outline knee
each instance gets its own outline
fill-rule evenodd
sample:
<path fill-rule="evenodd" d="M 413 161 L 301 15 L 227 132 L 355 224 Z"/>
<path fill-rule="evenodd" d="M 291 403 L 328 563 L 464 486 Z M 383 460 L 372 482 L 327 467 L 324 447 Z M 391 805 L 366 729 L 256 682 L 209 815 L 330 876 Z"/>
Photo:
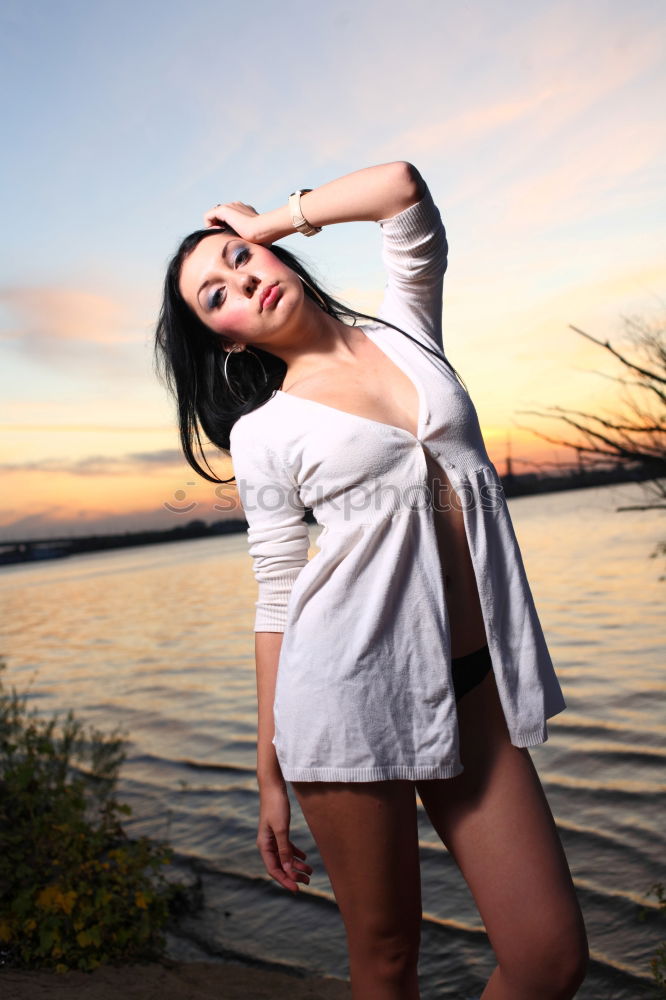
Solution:
<path fill-rule="evenodd" d="M 572 1000 L 587 975 L 589 964 L 589 945 L 585 932 L 581 931 L 574 936 L 566 935 L 537 947 L 526 944 L 525 959 L 509 971 L 507 978 L 520 985 L 521 989 L 531 991 L 545 1000 Z"/>
<path fill-rule="evenodd" d="M 408 941 L 396 942 L 388 942 L 376 950 L 373 963 L 376 975 L 383 981 L 400 983 L 407 976 L 411 975 L 418 966 L 419 952 L 419 939 L 412 939 Z"/>
<path fill-rule="evenodd" d="M 544 984 L 550 992 L 542 994 L 550 997 L 554 1000 L 571 1000 L 575 995 L 586 977 L 589 964 L 589 951 L 586 939 L 585 942 L 556 956 L 551 962 L 549 982 Z"/>
<path fill-rule="evenodd" d="M 357 934 L 354 941 L 349 942 L 350 959 L 364 968 L 366 972 L 372 971 L 373 977 L 378 981 L 398 983 L 414 972 L 418 964 L 420 945 L 420 921 L 418 926 L 402 929 L 398 932 L 379 931 Z"/>

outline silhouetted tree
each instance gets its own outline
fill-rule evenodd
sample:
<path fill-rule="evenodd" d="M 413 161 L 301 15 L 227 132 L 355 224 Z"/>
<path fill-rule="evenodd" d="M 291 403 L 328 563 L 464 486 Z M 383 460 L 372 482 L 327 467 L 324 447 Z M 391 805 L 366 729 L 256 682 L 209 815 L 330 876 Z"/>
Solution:
<path fill-rule="evenodd" d="M 630 351 L 620 351 L 607 340 L 603 341 L 570 324 L 571 329 L 610 353 L 624 370 L 622 374 L 616 375 L 595 371 L 596 375 L 615 381 L 620 386 L 614 412 L 606 415 L 553 405 L 541 410 L 517 410 L 565 423 L 572 433 L 568 438 L 555 437 L 530 427 L 526 428 L 543 439 L 557 445 L 571 448 L 576 452 L 579 468 L 615 465 L 633 465 L 654 475 L 640 482 L 646 498 L 644 503 L 617 507 L 616 511 L 659 509 L 666 510 L 666 322 L 663 317 L 659 321 L 649 322 L 640 317 L 622 317 Z M 652 555 L 666 555 L 666 541 L 661 541 Z"/>

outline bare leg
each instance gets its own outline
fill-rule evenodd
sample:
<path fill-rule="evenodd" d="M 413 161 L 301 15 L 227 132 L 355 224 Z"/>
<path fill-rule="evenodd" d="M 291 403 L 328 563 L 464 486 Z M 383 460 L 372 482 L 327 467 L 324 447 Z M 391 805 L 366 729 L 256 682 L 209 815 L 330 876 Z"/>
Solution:
<path fill-rule="evenodd" d="M 422 912 L 415 783 L 406 781 L 382 781 L 366 783 L 293 782 L 292 786 L 325 865 L 345 927 L 349 953 L 353 1000 L 419 1000 L 417 970 Z"/>
<path fill-rule="evenodd" d="M 462 755 L 465 771 L 454 779 L 416 782 L 419 795 L 435 829 L 455 859 L 472 892 L 499 964 L 482 994 L 483 1000 L 571 1000 L 586 975 L 589 954 L 586 931 L 564 851 L 544 792 L 528 750 L 511 744 L 492 671 L 458 702 Z"/>

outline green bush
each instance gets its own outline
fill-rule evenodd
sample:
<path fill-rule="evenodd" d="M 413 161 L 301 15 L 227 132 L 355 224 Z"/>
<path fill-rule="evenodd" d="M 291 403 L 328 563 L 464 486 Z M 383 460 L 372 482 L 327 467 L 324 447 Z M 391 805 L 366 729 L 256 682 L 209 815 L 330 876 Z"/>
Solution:
<path fill-rule="evenodd" d="M 101 964 L 158 957 L 164 946 L 163 929 L 169 917 L 170 901 L 179 892 L 168 884 L 164 867 L 172 858 L 167 846 L 144 837 L 131 840 L 122 828 L 120 817 L 131 814 L 131 809 L 117 801 L 115 792 L 119 769 L 125 757 L 124 741 L 115 734 L 107 736 L 92 728 L 84 729 L 70 711 L 61 723 L 58 715 L 46 720 L 27 708 L 27 698 L 5 688 L 1 674 L 6 665 L 0 660 L 0 960 L 14 967 L 91 970 Z"/>

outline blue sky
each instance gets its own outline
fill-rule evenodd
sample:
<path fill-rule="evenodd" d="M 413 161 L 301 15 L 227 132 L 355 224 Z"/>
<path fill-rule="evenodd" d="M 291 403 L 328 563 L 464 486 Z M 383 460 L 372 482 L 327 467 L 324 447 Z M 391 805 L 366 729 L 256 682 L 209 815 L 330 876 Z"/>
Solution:
<path fill-rule="evenodd" d="M 660 315 L 664 305 L 664 131 L 666 10 L 662 2 L 460 2 L 256 3 L 23 2 L 4 1 L 0 17 L 4 155 L 1 162 L 3 232 L 0 301 L 2 415 L 0 437 L 6 492 L 0 507 L 0 526 L 5 538 L 174 524 L 162 501 L 195 477 L 179 455 L 171 404 L 151 370 L 152 335 L 166 260 L 183 234 L 199 226 L 203 212 L 218 201 L 243 200 L 262 210 L 277 207 L 296 186 L 315 186 L 357 168 L 394 159 L 409 159 L 423 172 L 442 211 L 451 248 L 444 308 L 445 347 L 473 394 L 493 461 L 500 461 L 517 410 L 537 404 L 604 405 L 609 382 L 589 375 L 590 368 L 610 369 L 598 350 L 568 329 L 571 322 L 598 336 L 619 336 L 622 314 Z M 336 292 L 366 311 L 378 305 L 383 281 L 377 226 L 359 223 L 329 228 L 313 241 L 291 236 L 285 244 L 302 253 Z M 543 444 L 514 429 L 514 454 L 530 461 Z M 231 466 L 220 454 L 218 468 L 227 476 Z M 203 499 L 197 514 L 213 516 Z"/>

